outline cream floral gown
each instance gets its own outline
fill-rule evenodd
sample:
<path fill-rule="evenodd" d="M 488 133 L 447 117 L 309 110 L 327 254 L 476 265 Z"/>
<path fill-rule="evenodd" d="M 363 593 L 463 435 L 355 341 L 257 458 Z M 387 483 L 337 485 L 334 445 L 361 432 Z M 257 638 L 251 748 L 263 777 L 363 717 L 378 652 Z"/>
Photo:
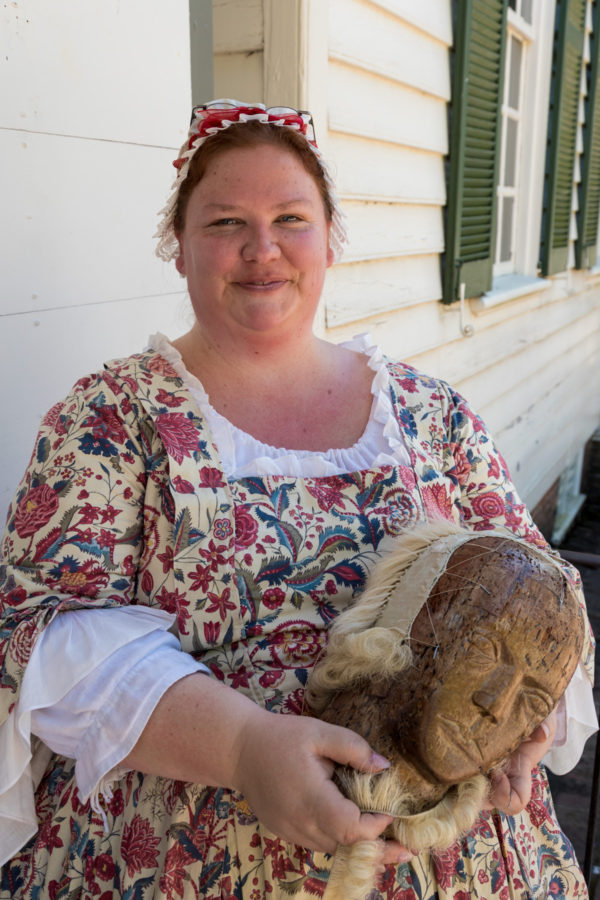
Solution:
<path fill-rule="evenodd" d="M 503 525 L 536 543 L 541 541 L 482 422 L 450 388 L 401 364 L 387 363 L 389 410 L 398 422 L 411 465 L 382 465 L 344 474 L 309 477 L 265 475 L 226 480 L 212 433 L 171 364 L 155 350 L 108 364 L 103 373 L 82 379 L 65 401 L 53 408 L 45 419 L 29 467 L 14 502 L 4 540 L 0 587 L 0 723 L 7 720 L 15 704 L 35 638 L 59 610 L 139 604 L 175 612 L 181 648 L 205 662 L 214 676 L 277 714 L 301 715 L 307 674 L 325 644 L 328 624 L 353 601 L 381 553 L 401 530 L 430 516 L 452 518 L 477 531 Z M 323 896 L 331 858 L 287 844 L 263 828 L 242 796 L 232 791 L 128 772 L 103 799 L 103 817 L 81 799 L 74 778 L 74 761 L 52 754 L 35 797 L 39 830 L 2 868 L 0 898 L 128 898 L 203 898 L 219 900 Z M 522 815 L 484 814 L 466 839 L 437 857 L 424 853 L 407 865 L 386 868 L 370 900 L 587 897 L 584 881 L 570 845 L 557 823 L 544 772 L 536 769 L 532 800 Z M 590 666 L 590 642 L 584 658 Z"/>

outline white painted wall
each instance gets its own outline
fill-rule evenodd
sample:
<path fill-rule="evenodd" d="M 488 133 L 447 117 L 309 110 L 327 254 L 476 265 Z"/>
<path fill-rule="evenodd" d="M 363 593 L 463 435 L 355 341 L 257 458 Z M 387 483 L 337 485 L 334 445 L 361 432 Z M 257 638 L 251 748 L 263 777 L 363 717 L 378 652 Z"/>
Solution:
<path fill-rule="evenodd" d="M 153 234 L 175 173 L 171 163 L 185 136 L 190 106 L 189 24 L 188 0 L 85 0 L 11 0 L 0 10 L 0 189 L 2 212 L 0 405 L 3 427 L 0 433 L 0 518 L 3 522 L 7 506 L 26 465 L 41 416 L 81 375 L 97 369 L 105 359 L 140 350 L 150 333 L 159 329 L 174 337 L 185 331 L 187 310 L 183 283 L 173 268 L 155 258 Z"/>

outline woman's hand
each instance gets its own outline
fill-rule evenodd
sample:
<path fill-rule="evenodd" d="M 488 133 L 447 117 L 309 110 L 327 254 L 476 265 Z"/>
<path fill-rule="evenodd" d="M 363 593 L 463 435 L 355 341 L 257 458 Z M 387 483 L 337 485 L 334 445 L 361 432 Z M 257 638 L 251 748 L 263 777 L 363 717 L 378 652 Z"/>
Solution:
<path fill-rule="evenodd" d="M 183 678 L 168 689 L 157 705 L 135 746 L 122 763 L 123 767 L 178 780 L 231 788 L 242 793 L 261 822 L 279 837 L 308 848 L 333 853 L 338 845 L 376 839 L 392 821 L 392 817 L 379 814 L 362 814 L 356 805 L 344 797 L 332 781 L 335 764 L 349 765 L 361 771 L 376 772 L 386 768 L 386 761 L 374 754 L 367 742 L 354 732 L 310 717 L 275 714 L 265 710 L 243 695 L 204 674 L 195 674 Z M 384 864 L 403 862 L 414 855 L 394 841 L 385 841 L 382 860 Z"/>
<path fill-rule="evenodd" d="M 538 726 L 531 736 L 518 747 L 501 771 L 497 772 L 492 779 L 491 791 L 485 808 L 490 809 L 495 808 L 508 815 L 515 815 L 522 811 L 531 799 L 532 783 L 531 771 L 545 755 L 553 743 L 557 725 L 557 715 L 555 709 L 542 724 Z"/>
<path fill-rule="evenodd" d="M 332 780 L 335 762 L 365 772 L 377 772 L 389 767 L 387 761 L 373 752 L 365 740 L 352 731 L 311 718 L 272 714 L 257 710 L 259 714 L 250 715 L 241 732 L 238 759 L 234 775 L 234 785 L 246 798 L 259 819 L 272 831 L 284 839 L 308 848 L 334 853 L 338 844 L 352 844 L 358 840 L 375 840 L 392 821 L 392 817 L 380 814 L 361 814 L 357 806 L 342 795 Z M 385 842 L 383 863 L 388 864 L 404 861 L 413 855 L 395 841 Z"/>

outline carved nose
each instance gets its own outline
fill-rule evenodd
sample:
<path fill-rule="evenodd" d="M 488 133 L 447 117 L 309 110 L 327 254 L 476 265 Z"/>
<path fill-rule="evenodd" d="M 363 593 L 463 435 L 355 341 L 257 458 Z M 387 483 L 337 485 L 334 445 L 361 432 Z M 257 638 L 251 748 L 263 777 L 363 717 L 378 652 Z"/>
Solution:
<path fill-rule="evenodd" d="M 485 690 L 481 690 L 474 693 L 472 696 L 473 703 L 481 710 L 485 717 L 490 719 L 496 725 L 498 720 L 496 714 L 498 710 L 501 699 L 497 694 Z"/>
<path fill-rule="evenodd" d="M 511 683 L 514 677 L 514 667 L 506 665 L 498 667 L 478 690 L 472 694 L 472 701 L 481 711 L 485 718 L 489 719 L 496 725 L 500 719 L 502 712 L 510 701 L 511 693 Z"/>

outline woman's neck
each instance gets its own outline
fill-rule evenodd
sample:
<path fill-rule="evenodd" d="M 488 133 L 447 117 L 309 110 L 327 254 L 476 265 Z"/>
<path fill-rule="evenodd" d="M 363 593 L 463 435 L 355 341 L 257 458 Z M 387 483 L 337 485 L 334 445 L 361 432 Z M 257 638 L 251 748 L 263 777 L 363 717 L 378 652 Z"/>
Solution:
<path fill-rule="evenodd" d="M 343 448 L 352 446 L 361 436 L 368 421 L 372 403 L 371 386 L 373 376 L 365 356 L 318 339 L 311 333 L 296 336 L 293 340 L 271 340 L 262 335 L 237 341 L 210 341 L 197 324 L 174 344 L 189 371 L 200 380 L 214 408 L 234 425 L 265 443 L 290 449 L 324 451 L 334 447 Z"/>

